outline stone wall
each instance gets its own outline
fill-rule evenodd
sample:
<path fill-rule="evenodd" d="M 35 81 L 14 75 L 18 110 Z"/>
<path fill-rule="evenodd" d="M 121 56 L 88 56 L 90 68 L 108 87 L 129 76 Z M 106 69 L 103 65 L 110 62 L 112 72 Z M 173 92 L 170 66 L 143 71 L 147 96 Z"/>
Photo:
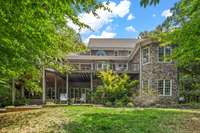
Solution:
<path fill-rule="evenodd" d="M 175 101 L 177 98 L 178 94 L 177 77 L 177 68 L 175 63 L 174 62 L 168 63 L 162 63 L 158 62 L 158 50 L 159 44 L 155 43 L 154 43 L 143 46 L 142 45 L 142 49 L 148 47 L 149 47 L 150 51 L 150 62 L 146 64 L 141 63 L 141 80 L 149 80 L 149 88 L 156 89 L 157 91 L 158 87 L 157 86 L 158 80 L 172 80 L 172 95 L 170 96 L 160 96 L 160 102 L 165 103 L 170 103 L 170 101 Z"/>

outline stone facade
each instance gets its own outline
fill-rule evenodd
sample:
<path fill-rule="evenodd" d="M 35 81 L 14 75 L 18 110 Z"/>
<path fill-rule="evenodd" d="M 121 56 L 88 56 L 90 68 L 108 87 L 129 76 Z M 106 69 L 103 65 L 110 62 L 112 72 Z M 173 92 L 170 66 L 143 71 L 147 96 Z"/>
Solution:
<path fill-rule="evenodd" d="M 159 62 L 158 59 L 158 52 L 159 44 L 157 43 L 152 43 L 150 44 L 141 46 L 141 55 L 144 48 L 150 49 L 149 50 L 149 62 L 144 64 L 143 63 L 143 59 L 142 57 L 141 64 L 141 75 L 140 73 L 141 79 L 141 84 L 143 84 L 143 81 L 148 81 L 148 84 L 149 88 L 155 89 L 158 90 L 158 80 L 171 80 L 171 95 L 169 96 L 160 96 L 160 102 L 169 103 L 173 101 L 176 101 L 178 95 L 177 76 L 177 69 L 176 65 L 173 61 L 168 63 Z"/>

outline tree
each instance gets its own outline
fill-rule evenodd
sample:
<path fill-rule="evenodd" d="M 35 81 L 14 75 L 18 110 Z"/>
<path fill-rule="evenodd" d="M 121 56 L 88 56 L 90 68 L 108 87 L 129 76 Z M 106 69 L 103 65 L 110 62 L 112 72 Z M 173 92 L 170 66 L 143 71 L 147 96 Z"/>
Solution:
<path fill-rule="evenodd" d="M 38 84 L 41 74 L 41 70 L 42 66 L 51 67 L 61 70 L 66 69 L 67 66 L 62 63 L 62 61 L 69 52 L 77 52 L 84 49 L 83 44 L 81 41 L 80 36 L 73 30 L 66 26 L 67 20 L 72 20 L 73 22 L 81 27 L 85 27 L 89 28 L 89 26 L 83 23 L 78 20 L 78 14 L 82 12 L 92 12 L 95 14 L 96 9 L 105 7 L 100 3 L 95 0 L 87 1 L 78 0 L 74 1 L 72 0 L 46 1 L 14 0 L 2 0 L 0 3 L 0 45 L 0 73 L 1 77 L 0 78 L 1 82 L 9 84 L 10 79 L 14 77 L 16 79 L 26 79 L 29 88 Z M 29 83 L 30 80 L 35 82 Z M 4 84 L 0 84 L 1 88 Z M 34 85 L 31 83 L 37 83 Z"/>
<path fill-rule="evenodd" d="M 176 46 L 173 51 L 172 57 L 171 58 L 175 60 L 177 63 L 179 71 L 179 78 L 181 94 L 184 95 L 191 93 L 190 94 L 194 93 L 199 95 L 196 90 L 199 90 L 200 82 L 200 76 L 199 78 L 200 72 L 199 70 L 200 66 L 200 22 L 200 1 L 198 0 L 182 0 L 175 4 L 175 5 L 171 10 L 171 11 L 173 15 L 169 17 L 160 25 L 161 29 L 159 32 L 153 31 L 148 36 L 159 41 L 164 45 L 174 45 Z"/>
<path fill-rule="evenodd" d="M 140 0 L 140 5 L 144 7 L 147 7 L 149 5 L 156 5 L 161 1 L 159 0 Z"/>
<path fill-rule="evenodd" d="M 78 25 L 82 28 L 84 27 L 89 28 L 89 26 L 83 23 L 78 20 L 78 14 L 82 12 L 92 12 L 95 14 L 96 9 L 105 7 L 101 3 L 94 0 L 87 1 L 77 0 L 58 0 L 53 1 L 43 0 L 22 0 L 2 0 L 0 3 L 0 70 L 0 101 L 2 102 L 5 98 L 9 99 L 10 95 L 9 90 L 10 92 L 12 78 L 14 78 L 16 83 L 21 83 L 28 91 L 35 92 L 41 92 L 40 82 L 42 71 L 43 66 L 50 67 L 63 72 L 69 69 L 67 64 L 64 64 L 63 61 L 68 53 L 73 52 L 78 52 L 86 49 L 80 38 L 80 35 L 66 25 L 67 21 L 70 20 L 74 23 Z"/>

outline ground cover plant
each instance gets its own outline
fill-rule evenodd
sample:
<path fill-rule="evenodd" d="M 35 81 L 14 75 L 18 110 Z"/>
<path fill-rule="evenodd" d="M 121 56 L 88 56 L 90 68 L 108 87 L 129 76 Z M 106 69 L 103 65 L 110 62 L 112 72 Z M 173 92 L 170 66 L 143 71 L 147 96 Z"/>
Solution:
<path fill-rule="evenodd" d="M 198 133 L 200 130 L 200 110 L 189 110 L 167 109 L 158 109 L 152 108 L 146 109 L 140 108 L 136 109 L 132 108 L 110 108 L 100 107 L 78 106 L 66 106 L 68 107 L 63 107 L 45 108 L 37 110 L 0 114 L 0 132 L 19 132 L 23 133 L 28 132 L 55 132 L 78 133 L 140 133 Z"/>

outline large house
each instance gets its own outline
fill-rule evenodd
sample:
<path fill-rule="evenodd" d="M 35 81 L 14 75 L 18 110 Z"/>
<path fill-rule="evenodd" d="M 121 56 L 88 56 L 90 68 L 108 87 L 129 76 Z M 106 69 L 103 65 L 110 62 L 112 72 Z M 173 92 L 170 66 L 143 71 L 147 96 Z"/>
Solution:
<path fill-rule="evenodd" d="M 149 39 L 121 39 L 99 38 L 94 38 L 89 40 L 88 46 L 89 52 L 80 54 L 73 54 L 68 56 L 66 60 L 68 62 L 73 66 L 73 71 L 64 75 L 58 73 L 51 69 L 46 69 L 46 75 L 45 86 L 43 86 L 43 102 L 50 100 L 61 100 L 64 96 L 71 99 L 76 103 L 80 102 L 84 102 L 91 103 L 91 94 L 100 83 L 101 83 L 97 76 L 97 72 L 102 70 L 106 70 L 110 69 L 117 73 L 127 73 L 132 80 L 139 80 L 140 84 L 138 88 L 139 91 L 145 88 L 150 88 L 158 90 L 160 98 L 167 102 L 176 100 L 178 95 L 177 76 L 177 70 L 175 62 L 167 58 L 172 53 L 172 48 L 168 46 L 166 47 L 160 46 L 158 42 L 153 41 Z"/>

